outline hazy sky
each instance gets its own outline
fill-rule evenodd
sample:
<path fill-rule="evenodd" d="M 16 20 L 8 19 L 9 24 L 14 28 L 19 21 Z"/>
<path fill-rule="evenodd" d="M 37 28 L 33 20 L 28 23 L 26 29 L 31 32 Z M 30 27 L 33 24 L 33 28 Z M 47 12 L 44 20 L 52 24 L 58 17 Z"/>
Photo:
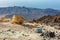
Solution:
<path fill-rule="evenodd" d="M 0 0 L 0 7 L 4 7 L 11 6 L 23 6 L 35 8 L 51 8 L 60 9 L 60 0 Z"/>

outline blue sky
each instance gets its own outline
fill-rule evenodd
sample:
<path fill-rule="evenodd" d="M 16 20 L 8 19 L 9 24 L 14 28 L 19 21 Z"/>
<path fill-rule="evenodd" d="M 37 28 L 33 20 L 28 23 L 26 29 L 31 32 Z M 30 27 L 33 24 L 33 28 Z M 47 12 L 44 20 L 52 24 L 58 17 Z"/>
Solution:
<path fill-rule="evenodd" d="M 60 0 L 0 0 L 0 7 L 4 7 L 13 6 L 22 6 L 35 8 L 49 8 L 60 9 Z"/>

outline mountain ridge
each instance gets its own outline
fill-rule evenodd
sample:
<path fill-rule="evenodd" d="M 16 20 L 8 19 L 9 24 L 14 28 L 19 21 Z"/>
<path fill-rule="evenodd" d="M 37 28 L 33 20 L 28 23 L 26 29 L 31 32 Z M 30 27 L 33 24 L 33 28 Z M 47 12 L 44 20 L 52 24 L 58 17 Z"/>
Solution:
<path fill-rule="evenodd" d="M 5 14 L 7 16 L 5 17 L 10 17 L 15 14 L 15 15 L 22 16 L 27 20 L 35 19 L 36 17 L 36 19 L 47 15 L 51 15 L 60 14 L 60 10 L 57 10 L 49 8 L 43 9 L 33 8 L 23 7 L 16 6 L 12 7 L 4 7 L 0 8 L 0 15 Z"/>

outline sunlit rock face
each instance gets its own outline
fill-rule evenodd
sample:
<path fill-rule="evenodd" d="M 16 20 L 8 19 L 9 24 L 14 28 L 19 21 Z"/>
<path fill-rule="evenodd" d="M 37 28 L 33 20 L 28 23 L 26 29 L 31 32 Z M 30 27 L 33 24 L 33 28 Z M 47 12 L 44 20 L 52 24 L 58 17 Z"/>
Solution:
<path fill-rule="evenodd" d="M 24 18 L 20 16 L 13 15 L 12 20 L 11 18 L 11 23 L 20 24 L 22 24 L 24 22 Z"/>

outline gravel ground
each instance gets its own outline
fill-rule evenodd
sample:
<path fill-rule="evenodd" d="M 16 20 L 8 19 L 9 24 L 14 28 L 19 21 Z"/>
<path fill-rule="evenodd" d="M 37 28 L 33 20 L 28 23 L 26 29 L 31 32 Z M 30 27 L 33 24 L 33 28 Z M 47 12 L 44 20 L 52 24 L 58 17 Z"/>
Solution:
<path fill-rule="evenodd" d="M 0 40 L 60 40 L 60 30 L 54 29 L 54 27 L 52 27 L 42 24 L 44 25 L 38 24 L 39 25 L 35 28 L 30 28 L 28 25 L 27 27 L 22 25 L 12 24 L 8 22 L 7 23 L 5 22 L 1 23 L 0 24 Z M 38 28 L 42 28 L 43 32 L 50 31 L 55 32 L 56 37 L 52 38 L 44 36 L 39 36 L 43 33 L 37 33 L 36 30 Z"/>

